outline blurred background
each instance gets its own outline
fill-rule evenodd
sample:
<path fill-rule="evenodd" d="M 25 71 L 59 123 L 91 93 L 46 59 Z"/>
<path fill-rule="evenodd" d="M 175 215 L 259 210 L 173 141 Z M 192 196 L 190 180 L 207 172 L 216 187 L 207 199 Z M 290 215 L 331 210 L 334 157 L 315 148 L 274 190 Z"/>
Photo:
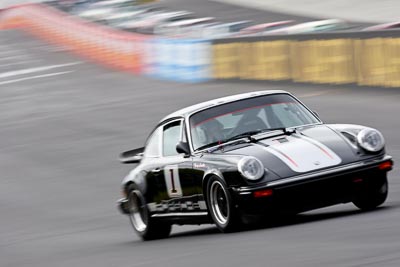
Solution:
<path fill-rule="evenodd" d="M 0 5 L 0 203 L 0 250 L 1 266 L 183 266 L 238 266 L 242 265 L 263 266 L 400 266 L 400 230 L 398 226 L 400 197 L 399 169 L 396 164 L 400 158 L 400 120 L 396 117 L 400 112 L 400 20 L 397 15 L 399 3 L 393 0 L 380 1 L 252 0 L 167 0 L 160 1 L 104 0 L 17 1 L 1 0 Z M 119 152 L 141 146 L 154 125 L 167 114 L 183 107 L 214 98 L 238 93 L 281 88 L 293 93 L 319 114 L 325 123 L 348 123 L 366 125 L 381 130 L 386 139 L 388 153 L 394 157 L 395 169 L 389 173 L 390 197 L 383 207 L 373 212 L 361 212 L 349 204 L 308 212 L 291 219 L 257 229 L 231 234 L 221 234 L 213 225 L 191 226 L 174 226 L 170 239 L 142 243 L 132 230 L 126 217 L 119 214 L 115 202 L 120 196 L 120 183 L 131 167 L 120 165 L 117 159 Z"/>

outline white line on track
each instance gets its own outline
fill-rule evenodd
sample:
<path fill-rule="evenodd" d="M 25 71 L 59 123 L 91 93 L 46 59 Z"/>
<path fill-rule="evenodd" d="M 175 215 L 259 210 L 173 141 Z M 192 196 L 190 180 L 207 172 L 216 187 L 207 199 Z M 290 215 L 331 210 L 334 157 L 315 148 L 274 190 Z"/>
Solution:
<path fill-rule="evenodd" d="M 42 60 L 38 59 L 31 59 L 33 60 L 28 60 L 15 62 L 3 64 L 0 64 L 0 67 L 5 67 L 17 65 L 20 65 L 28 63 L 36 62 L 40 62 Z"/>
<path fill-rule="evenodd" d="M 49 70 L 56 68 L 61 68 L 63 67 L 77 65 L 83 63 L 80 61 L 76 62 L 74 62 L 63 64 L 53 65 L 38 67 L 31 68 L 18 70 L 6 72 L 4 73 L 0 73 L 0 79 L 4 78 L 8 78 L 8 77 L 20 75 L 27 74 L 44 71 Z"/>
<path fill-rule="evenodd" d="M 4 57 L 0 57 L 0 61 L 10 60 L 14 59 L 12 60 L 21 59 L 28 59 L 32 58 L 28 55 L 23 54 L 21 55 L 16 55 Z"/>
<path fill-rule="evenodd" d="M 60 72 L 51 73 L 40 75 L 33 76 L 10 80 L 5 81 L 1 81 L 0 84 L 1 85 L 13 83 L 23 81 L 35 79 L 50 77 L 55 76 L 66 74 L 73 72 L 74 72 L 73 69 L 72 71 L 68 71 Z"/>

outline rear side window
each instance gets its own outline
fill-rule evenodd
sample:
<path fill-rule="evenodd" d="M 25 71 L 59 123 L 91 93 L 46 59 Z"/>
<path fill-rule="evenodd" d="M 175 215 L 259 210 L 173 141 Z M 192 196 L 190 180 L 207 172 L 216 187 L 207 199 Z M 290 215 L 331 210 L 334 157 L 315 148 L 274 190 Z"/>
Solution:
<path fill-rule="evenodd" d="M 147 157 L 159 157 L 161 154 L 160 148 L 161 138 L 161 127 L 157 128 L 159 129 L 156 129 L 148 140 L 145 147 L 144 156 Z"/>
<path fill-rule="evenodd" d="M 163 156 L 169 156 L 178 155 L 177 151 L 176 150 L 176 146 L 180 140 L 181 138 L 181 121 L 176 121 L 171 123 L 164 126 L 163 135 Z"/>

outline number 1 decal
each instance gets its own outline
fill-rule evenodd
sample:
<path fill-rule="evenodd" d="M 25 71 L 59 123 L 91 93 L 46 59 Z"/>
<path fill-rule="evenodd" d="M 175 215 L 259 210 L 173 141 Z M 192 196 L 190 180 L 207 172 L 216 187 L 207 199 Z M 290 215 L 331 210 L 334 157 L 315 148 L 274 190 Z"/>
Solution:
<path fill-rule="evenodd" d="M 175 187 L 174 177 L 173 170 L 174 169 L 169 169 L 171 177 L 169 178 L 171 178 L 171 182 L 172 186 L 171 193 L 177 193 L 177 191 Z"/>
<path fill-rule="evenodd" d="M 182 195 L 182 191 L 181 187 L 180 182 L 178 167 L 177 165 L 169 165 L 164 167 L 164 174 L 167 190 L 168 195 L 172 198 L 175 197 L 181 197 Z"/>

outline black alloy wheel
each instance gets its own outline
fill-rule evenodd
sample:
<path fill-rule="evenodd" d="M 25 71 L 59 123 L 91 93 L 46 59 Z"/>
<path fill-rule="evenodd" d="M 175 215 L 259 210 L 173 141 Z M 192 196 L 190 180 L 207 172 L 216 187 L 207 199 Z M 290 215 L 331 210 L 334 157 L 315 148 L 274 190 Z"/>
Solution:
<path fill-rule="evenodd" d="M 362 210 L 371 210 L 383 204 L 387 198 L 388 192 L 388 183 L 387 179 L 386 174 L 382 174 L 381 176 L 375 177 L 363 184 L 352 203 L 357 207 Z"/>
<path fill-rule="evenodd" d="M 140 191 L 135 184 L 131 184 L 127 190 L 128 194 L 128 207 L 130 212 L 129 217 L 132 226 L 137 234 L 144 240 L 151 240 L 164 238 L 168 237 L 171 231 L 172 227 L 171 225 L 164 222 L 158 221 L 151 217 L 148 209 L 146 201 L 143 195 Z"/>
<path fill-rule="evenodd" d="M 219 230 L 226 233 L 230 232 L 238 231 L 241 223 L 240 217 L 233 203 L 231 195 L 227 188 L 227 187 L 223 180 L 216 176 L 212 176 L 208 182 L 207 187 L 207 203 L 210 215 L 215 223 Z"/>

